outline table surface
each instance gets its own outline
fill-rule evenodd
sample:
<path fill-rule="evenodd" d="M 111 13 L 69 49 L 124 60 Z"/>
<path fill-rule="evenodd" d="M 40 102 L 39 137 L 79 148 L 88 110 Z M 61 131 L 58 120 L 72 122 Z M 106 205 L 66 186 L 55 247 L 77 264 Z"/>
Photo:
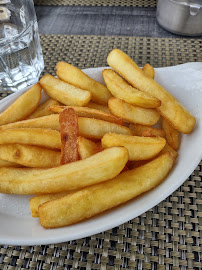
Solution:
<path fill-rule="evenodd" d="M 135 36 L 158 37 L 164 37 L 178 38 L 180 37 L 164 30 L 157 22 L 156 17 L 156 8 L 129 7 L 91 6 L 35 6 L 39 27 L 39 32 L 42 34 L 61 34 L 84 35 L 118 35 Z"/>

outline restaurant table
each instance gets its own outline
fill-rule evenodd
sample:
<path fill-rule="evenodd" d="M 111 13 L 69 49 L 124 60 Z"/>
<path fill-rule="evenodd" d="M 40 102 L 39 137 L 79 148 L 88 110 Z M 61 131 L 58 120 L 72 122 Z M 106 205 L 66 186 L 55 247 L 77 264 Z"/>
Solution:
<path fill-rule="evenodd" d="M 200 163 L 192 174 L 173 194 L 145 213 L 115 228 L 84 238 L 57 244 L 29 246 L 12 246 L 1 244 L 0 249 L 0 269 L 38 269 L 49 269 L 53 270 L 72 269 L 154 269 L 165 270 L 170 269 L 197 270 L 201 269 L 202 206 L 201 191 L 202 163 Z M 156 21 L 156 1 L 130 0 L 121 1 L 117 0 L 108 1 L 100 0 L 69 0 L 36 0 L 35 2 L 45 66 L 43 74 L 48 72 L 55 76 L 55 66 L 57 62 L 63 60 L 80 68 L 107 66 L 106 60 L 108 53 L 114 48 L 119 48 L 129 55 L 141 66 L 148 62 L 155 67 L 171 66 L 188 62 L 202 62 L 202 37 L 187 37 L 177 36 L 163 30 Z M 11 92 L 1 93 L 1 99 Z"/>

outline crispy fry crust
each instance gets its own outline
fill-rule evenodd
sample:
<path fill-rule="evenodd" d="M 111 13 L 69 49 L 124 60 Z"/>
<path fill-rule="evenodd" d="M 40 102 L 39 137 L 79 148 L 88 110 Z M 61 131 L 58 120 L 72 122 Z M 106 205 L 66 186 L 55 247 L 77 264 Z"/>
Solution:
<path fill-rule="evenodd" d="M 122 100 L 117 98 L 111 97 L 108 103 L 108 105 L 110 110 L 112 114 L 117 115 L 115 116 L 120 117 L 124 120 L 129 123 L 137 123 L 139 124 L 151 126 L 156 124 L 160 118 L 160 114 L 154 109 L 143 108 L 129 104 Z"/>
<path fill-rule="evenodd" d="M 40 117 L 50 115 L 53 113 L 49 110 L 50 105 L 51 106 L 58 106 L 60 105 L 58 101 L 53 99 L 49 99 L 37 107 L 35 111 L 30 115 L 29 114 L 29 118 L 28 116 L 27 119 L 31 119 Z"/>
<path fill-rule="evenodd" d="M 77 141 L 79 132 L 78 123 L 78 117 L 74 110 L 71 108 L 69 108 L 62 111 L 59 116 L 60 127 L 61 139 L 61 164 L 65 164 L 79 160 L 78 148 L 78 144 Z"/>
<path fill-rule="evenodd" d="M 57 76 L 62 80 L 76 86 L 88 91 L 92 94 L 92 101 L 93 101 L 100 104 L 107 104 L 108 101 L 111 96 L 111 95 L 108 89 L 103 85 L 92 79 L 79 69 L 67 63 L 63 62 L 59 62 L 56 67 L 57 71 Z"/>
<path fill-rule="evenodd" d="M 159 137 L 157 136 L 164 137 L 165 139 L 165 134 L 164 130 L 155 128 L 142 125 L 138 124 L 130 124 L 129 127 L 131 130 L 133 134 L 133 135 L 138 136 L 142 136 L 143 132 L 148 131 L 149 131 L 152 136 Z"/>
<path fill-rule="evenodd" d="M 60 80 L 54 77 L 49 74 L 47 74 L 41 78 L 40 83 L 45 92 L 52 98 L 57 100 L 63 104 L 68 105 L 80 106 L 84 106 L 90 101 L 91 97 L 91 93 L 88 91 L 86 91 L 68 83 Z"/>
<path fill-rule="evenodd" d="M 115 72 L 111 69 L 107 69 L 102 72 L 107 87 L 114 97 L 121 99 L 129 103 L 130 104 L 147 108 L 155 108 L 159 106 L 160 106 L 161 102 L 157 99 L 148 94 L 141 91 L 135 88 L 130 85 L 121 77 Z"/>
<path fill-rule="evenodd" d="M 158 98 L 161 102 L 161 106 L 156 109 L 161 113 L 162 117 L 163 116 L 179 131 L 183 133 L 190 133 L 193 129 L 195 125 L 196 119 L 192 116 L 190 112 L 185 109 L 182 104 L 165 89 L 159 84 L 143 72 L 132 59 L 123 52 L 117 49 L 113 49 L 108 56 L 107 61 L 110 66 L 129 82 L 133 87 L 137 87 L 140 90 L 150 94 L 154 97 Z"/>
<path fill-rule="evenodd" d="M 49 167 L 55 167 L 60 165 L 60 159 L 61 155 L 60 152 L 35 146 L 18 144 L 7 144 L 3 145 L 0 145 L 0 158 L 1 158 L 7 161 L 22 165 L 28 167 L 42 168 Z"/>
<path fill-rule="evenodd" d="M 180 143 L 180 135 L 178 131 L 164 118 L 162 118 L 162 127 L 165 133 L 165 136 L 168 143 L 173 149 L 177 151 L 179 149 Z"/>
<path fill-rule="evenodd" d="M 41 85 L 37 84 L 33 86 L 27 91 L 16 99 L 6 110 L 1 113 L 0 114 L 0 125 L 3 125 L 17 121 L 23 120 L 24 119 L 34 111 L 37 107 L 40 101 L 41 95 Z"/>
<path fill-rule="evenodd" d="M 114 123 L 121 125 L 124 125 L 124 123 L 122 119 L 115 116 L 111 114 L 104 112 L 100 110 L 95 109 L 86 107 L 70 106 L 53 106 L 49 108 L 51 111 L 57 113 L 61 113 L 64 109 L 69 108 L 73 108 L 79 117 L 83 117 L 92 118 L 98 119 Z"/>
<path fill-rule="evenodd" d="M 40 194 L 57 193 L 81 188 L 113 178 L 121 172 L 128 160 L 128 151 L 123 147 L 111 147 L 113 148 L 106 149 L 88 158 L 56 167 L 47 169 L 32 169 L 0 168 L 0 193 L 17 194 Z"/>
<path fill-rule="evenodd" d="M 133 170 L 127 171 L 122 173 L 113 179 L 108 181 L 85 188 L 79 191 L 56 200 L 44 203 L 39 206 L 39 216 L 41 225 L 45 228 L 53 228 L 65 226 L 76 223 L 80 221 L 93 216 L 128 201 L 145 192 L 150 190 L 158 185 L 163 181 L 170 171 L 173 165 L 173 159 L 169 153 L 167 153 L 144 165 Z"/>
<path fill-rule="evenodd" d="M 54 130 L 37 128 L 15 128 L 17 129 L 12 129 L 2 130 L 0 133 L 0 145 L 5 144 L 22 144 L 39 146 L 47 148 L 56 149 L 60 149 L 61 147 L 60 134 L 58 131 Z"/>
<path fill-rule="evenodd" d="M 132 136 L 117 134 L 111 133 L 109 133 L 104 135 L 102 139 L 102 146 L 105 148 L 116 146 L 124 146 L 127 150 L 128 148 L 129 157 L 129 161 L 146 160 L 150 159 L 154 157 L 162 150 L 166 143 L 165 139 L 161 137 L 157 137 L 153 138 L 149 137 L 144 137 Z"/>
<path fill-rule="evenodd" d="M 153 79 L 154 79 L 155 73 L 155 71 L 153 67 L 148 63 L 147 64 L 146 63 L 142 69 L 146 75 Z"/>

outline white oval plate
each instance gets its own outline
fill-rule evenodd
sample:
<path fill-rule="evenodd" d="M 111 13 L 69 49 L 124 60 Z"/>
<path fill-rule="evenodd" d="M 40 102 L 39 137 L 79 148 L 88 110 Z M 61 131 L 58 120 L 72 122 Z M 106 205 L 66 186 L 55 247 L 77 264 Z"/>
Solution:
<path fill-rule="evenodd" d="M 37 245 L 64 242 L 69 240 L 73 240 L 89 236 L 107 230 L 124 223 L 140 215 L 156 205 L 177 189 L 192 173 L 199 163 L 202 157 L 202 77 L 202 63 L 188 63 L 181 65 L 172 67 L 160 68 L 156 69 L 155 79 L 160 83 L 182 102 L 187 109 L 197 118 L 197 123 L 193 132 L 188 135 L 183 135 L 177 163 L 173 170 L 161 185 L 154 189 L 125 204 L 92 218 L 74 225 L 62 228 L 45 230 L 41 227 L 38 219 L 32 218 L 29 208 L 29 200 L 30 196 L 10 195 L 0 194 L 0 243 L 12 245 Z M 104 84 L 101 71 L 105 68 L 92 68 L 84 70 L 86 74 Z M 25 90 L 13 94 L 4 99 L 0 103 L 0 112 L 9 106 Z M 43 92 L 43 101 L 48 97 Z"/>

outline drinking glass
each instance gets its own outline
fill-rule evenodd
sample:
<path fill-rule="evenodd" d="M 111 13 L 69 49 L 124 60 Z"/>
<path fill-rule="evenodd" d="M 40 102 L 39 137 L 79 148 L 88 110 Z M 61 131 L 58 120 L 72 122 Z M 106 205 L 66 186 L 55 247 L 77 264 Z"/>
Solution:
<path fill-rule="evenodd" d="M 44 67 L 44 64 L 41 46 L 39 37 L 37 20 L 35 12 L 34 5 L 32 0 L 0 0 L 0 90 L 7 90 L 18 91 L 34 84 L 38 81 L 40 74 Z"/>

